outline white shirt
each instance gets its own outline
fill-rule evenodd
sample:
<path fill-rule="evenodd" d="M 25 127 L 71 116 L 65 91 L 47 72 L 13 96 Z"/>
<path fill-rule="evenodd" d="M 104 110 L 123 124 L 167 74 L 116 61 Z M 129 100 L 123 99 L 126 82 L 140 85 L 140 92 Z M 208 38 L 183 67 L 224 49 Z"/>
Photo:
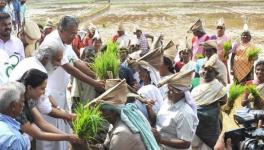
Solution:
<path fill-rule="evenodd" d="M 124 34 L 125 35 L 123 35 L 119 37 L 118 38 L 116 42 L 118 46 L 118 48 L 129 48 L 129 46 L 130 40 L 128 36 Z"/>
<path fill-rule="evenodd" d="M 59 67 L 51 73 L 48 80 L 48 83 L 47 87 L 48 91 L 53 90 L 53 91 L 55 90 L 60 91 L 64 93 L 64 92 L 66 89 L 66 87 L 70 79 L 70 74 L 69 74 L 61 67 Z M 78 58 L 74 51 L 73 52 L 72 46 L 69 45 L 65 45 L 65 50 L 63 55 L 63 59 L 69 63 L 71 63 L 75 61 L 79 59 Z M 61 82 L 56 82 L 59 81 Z M 69 64 L 71 65 L 73 64 Z"/>
<path fill-rule="evenodd" d="M 196 62 L 195 62 L 191 60 L 189 62 L 182 67 L 180 71 L 194 70 L 196 66 Z"/>
<path fill-rule="evenodd" d="M 23 60 L 25 57 L 24 47 L 23 44 L 20 39 L 12 35 L 11 36 L 9 40 L 5 42 L 1 39 L 0 40 L 0 49 L 2 49 L 9 55 L 10 59 L 10 63 L 13 65 L 17 65 L 19 61 Z"/>
<path fill-rule="evenodd" d="M 70 47 L 72 48 L 71 45 L 64 44 L 60 36 L 59 37 L 59 33 L 58 30 L 55 30 L 53 31 L 45 37 L 44 41 L 41 43 L 40 48 L 42 47 L 46 47 L 47 46 L 62 50 L 64 51 L 63 58 L 61 61 L 61 65 L 63 65 L 70 62 L 71 59 L 70 59 L 66 57 L 70 55 L 65 55 L 65 53 L 66 49 Z M 76 57 L 78 58 L 77 55 Z"/>
<path fill-rule="evenodd" d="M 155 102 L 155 103 L 152 108 L 154 109 L 152 110 L 156 113 L 158 112 L 163 102 L 163 98 L 161 94 L 159 89 L 155 86 L 151 84 L 148 85 L 144 86 L 143 86 L 139 89 L 137 93 L 145 98 L 145 99 L 150 100 L 154 100 Z M 136 101 L 136 104 L 141 112 L 148 118 L 148 115 L 147 110 L 145 104 L 140 103 L 142 102 Z"/>
<path fill-rule="evenodd" d="M 23 75 L 23 74 L 31 69 L 37 69 L 45 73 L 47 73 L 46 69 L 45 68 L 41 63 L 39 60 L 34 57 L 30 57 L 21 61 L 14 69 L 11 74 L 9 78 L 9 81 L 15 81 L 20 79 Z M 47 114 L 51 112 L 52 108 L 51 104 L 48 97 L 47 92 L 45 92 L 45 95 L 41 96 L 38 100 L 37 107 L 40 112 L 44 114 Z"/>
<path fill-rule="evenodd" d="M 193 111 L 191 107 L 185 102 L 185 99 L 183 99 L 174 104 L 172 103 L 167 99 L 168 100 L 165 100 L 159 111 L 157 115 L 157 120 L 156 125 L 157 129 L 161 135 L 161 137 L 172 138 L 176 138 L 191 142 L 192 141 L 195 134 L 196 128 L 198 125 L 198 119 L 196 115 Z M 174 148 L 168 146 L 162 145 L 161 149 L 166 150 L 176 150 L 178 149 Z M 183 150 L 192 150 L 191 146 L 187 149 L 180 149 Z"/>
<path fill-rule="evenodd" d="M 0 49 L 0 85 L 6 83 L 8 80 L 8 71 L 9 69 L 7 68 L 10 68 L 9 63 L 9 57 L 8 55 L 4 50 Z"/>

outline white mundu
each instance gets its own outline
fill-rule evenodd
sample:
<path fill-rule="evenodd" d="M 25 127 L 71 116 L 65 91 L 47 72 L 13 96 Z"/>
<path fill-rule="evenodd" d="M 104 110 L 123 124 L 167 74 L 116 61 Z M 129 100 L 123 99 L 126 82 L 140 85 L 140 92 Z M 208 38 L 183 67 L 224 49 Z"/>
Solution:
<path fill-rule="evenodd" d="M 67 73 L 62 67 L 58 67 L 53 73 L 49 75 L 47 87 L 47 93 L 53 97 L 56 102 L 60 107 L 61 108 L 65 110 L 69 110 L 66 97 L 66 89 L 68 84 L 70 80 L 70 74 Z M 68 142 L 64 141 L 47 141 L 37 140 L 36 145 L 36 149 L 39 150 L 68 150 L 69 146 Z M 44 115 L 45 120 L 52 124 L 63 132 L 68 133 L 70 133 L 70 126 L 63 119 L 59 119 L 51 117 Z M 65 61 L 67 58 L 68 62 L 66 63 L 70 63 L 70 61 L 74 61 L 78 59 L 78 58 L 72 49 L 72 47 L 68 45 L 64 45 L 65 47 L 63 58 Z"/>

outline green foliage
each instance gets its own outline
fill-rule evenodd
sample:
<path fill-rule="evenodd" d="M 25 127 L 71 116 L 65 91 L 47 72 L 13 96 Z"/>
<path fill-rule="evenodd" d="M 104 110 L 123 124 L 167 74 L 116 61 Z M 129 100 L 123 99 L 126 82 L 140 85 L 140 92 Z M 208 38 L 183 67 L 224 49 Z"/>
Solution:
<path fill-rule="evenodd" d="M 232 104 L 233 104 L 236 99 L 242 94 L 245 92 L 245 87 L 242 85 L 236 84 L 232 84 L 230 87 L 229 91 L 228 102 Z"/>
<path fill-rule="evenodd" d="M 228 41 L 224 42 L 224 43 L 223 47 L 224 45 L 224 50 L 225 58 L 228 59 L 228 55 L 230 50 L 232 49 L 232 45 L 231 41 Z"/>
<path fill-rule="evenodd" d="M 117 44 L 115 43 L 111 40 L 109 40 L 107 44 L 107 50 L 105 51 L 116 53 L 118 52 Z"/>
<path fill-rule="evenodd" d="M 117 78 L 119 73 L 120 62 L 119 58 L 117 54 L 117 47 L 115 43 L 111 42 L 109 42 L 107 46 L 107 50 L 104 52 L 97 54 L 96 58 L 95 58 L 94 62 L 91 66 L 93 70 L 96 74 L 97 77 L 101 80 L 105 80 L 110 78 L 108 72 L 111 72 L 113 76 L 113 78 Z"/>
<path fill-rule="evenodd" d="M 257 58 L 261 50 L 260 48 L 248 48 L 246 49 L 246 53 L 247 55 L 249 60 L 252 60 Z"/>
<path fill-rule="evenodd" d="M 80 104 L 79 105 L 75 110 L 77 116 L 76 120 L 73 121 L 73 127 L 74 133 L 76 133 L 82 140 L 89 141 L 93 140 L 97 134 L 97 133 L 101 128 L 103 124 L 104 119 L 103 119 L 100 111 L 99 110 L 100 105 L 94 108 L 84 108 L 84 106 Z"/>
<path fill-rule="evenodd" d="M 256 87 L 256 85 L 250 84 L 252 85 L 247 85 L 246 88 L 247 93 L 251 94 L 254 98 L 256 100 L 260 100 L 261 98 L 260 92 L 259 91 Z"/>

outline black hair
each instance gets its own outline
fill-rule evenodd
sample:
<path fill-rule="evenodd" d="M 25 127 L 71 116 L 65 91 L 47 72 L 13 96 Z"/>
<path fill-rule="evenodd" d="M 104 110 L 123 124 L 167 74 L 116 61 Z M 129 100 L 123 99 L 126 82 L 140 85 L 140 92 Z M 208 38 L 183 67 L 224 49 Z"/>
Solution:
<path fill-rule="evenodd" d="M 8 19 L 12 18 L 11 17 L 8 13 L 4 12 L 1 12 L 0 15 L 0 21 Z"/>
<path fill-rule="evenodd" d="M 250 39 L 251 41 L 251 33 L 248 31 L 244 31 L 243 33 L 242 31 L 241 37 L 245 35 L 247 35 Z"/>
<path fill-rule="evenodd" d="M 70 28 L 68 27 L 77 26 L 79 25 L 79 22 L 75 17 L 71 16 L 65 16 L 59 21 L 58 28 L 60 30 L 66 30 Z"/>
<path fill-rule="evenodd" d="M 262 61 L 258 61 L 255 66 L 256 67 L 262 65 L 264 65 L 264 60 L 260 60 Z"/>
<path fill-rule="evenodd" d="M 175 72 L 174 68 L 173 63 L 168 57 L 164 56 L 163 57 L 163 64 L 167 66 L 168 71 L 174 74 Z"/>
<path fill-rule="evenodd" d="M 33 88 L 35 88 L 41 85 L 44 81 L 48 79 L 48 77 L 47 73 L 45 73 L 37 69 L 31 69 L 29 70 L 23 74 L 23 75 L 19 81 L 20 82 L 24 84 L 25 86 L 26 87 L 30 85 Z"/>

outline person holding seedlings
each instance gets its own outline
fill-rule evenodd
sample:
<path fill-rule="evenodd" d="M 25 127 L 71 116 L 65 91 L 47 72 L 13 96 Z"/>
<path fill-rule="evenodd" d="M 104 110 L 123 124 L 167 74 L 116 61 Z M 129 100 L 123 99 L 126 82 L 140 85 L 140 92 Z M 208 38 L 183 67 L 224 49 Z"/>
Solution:
<path fill-rule="evenodd" d="M 251 41 L 251 35 L 249 29 L 248 31 L 248 26 L 249 25 L 245 24 L 243 33 L 241 34 L 241 38 L 240 42 L 234 43 L 232 47 L 231 63 L 230 67 L 231 65 L 230 73 L 234 76 L 234 80 L 238 83 L 245 83 L 246 81 L 253 80 L 254 76 L 253 73 L 254 75 L 253 67 L 254 69 L 254 62 L 257 58 L 258 57 L 258 53 L 255 53 L 252 57 L 251 59 L 248 55 L 252 50 L 253 52 L 257 49 L 253 43 Z"/>
<path fill-rule="evenodd" d="M 106 139 L 104 144 L 99 144 L 95 146 L 101 150 L 105 149 L 112 150 L 158 150 L 160 149 L 151 131 L 151 126 L 141 112 L 137 108 L 135 104 L 131 103 L 126 104 L 128 91 L 126 82 L 123 80 L 116 84 L 101 95 L 92 102 L 99 102 L 102 115 L 112 126 L 109 131 Z"/>
<path fill-rule="evenodd" d="M 224 57 L 230 53 L 226 54 L 225 55 L 224 47 L 224 43 L 231 40 L 229 36 L 225 33 L 225 24 L 224 19 L 223 17 L 219 19 L 217 23 L 217 28 L 216 26 L 217 31 L 216 35 L 211 36 L 210 39 L 215 40 L 216 40 L 217 44 L 217 53 L 219 57 L 219 58 L 227 67 L 227 57 Z"/>
<path fill-rule="evenodd" d="M 253 109 L 263 109 L 264 107 L 264 61 L 262 60 L 263 61 L 258 61 L 255 66 L 255 72 L 257 79 L 253 80 L 247 82 L 247 85 L 254 87 L 255 87 L 256 91 L 256 92 L 255 96 L 254 93 L 249 93 L 250 91 L 245 92 L 244 97 L 244 98 L 241 105 L 243 106 L 252 107 L 252 106 L 248 105 L 251 103 L 249 102 L 253 102 Z"/>
<path fill-rule="evenodd" d="M 27 150 L 28 148 L 27 144 L 23 136 L 20 131 L 21 127 L 20 128 L 20 123 L 15 120 L 14 118 L 18 116 L 22 112 L 24 105 L 25 97 L 24 99 L 25 87 L 23 84 L 16 82 L 9 82 L 2 85 L 1 84 L 0 91 L 0 130 L 0 149 L 3 150 Z"/>
<path fill-rule="evenodd" d="M 192 40 L 192 44 L 193 60 L 195 60 L 196 62 L 197 59 L 204 58 L 204 51 L 203 47 L 200 46 L 200 44 L 210 39 L 209 38 L 209 37 L 205 32 L 203 28 L 202 22 L 199 18 L 193 26 L 192 26 L 188 32 L 192 32 L 194 36 Z"/>
<path fill-rule="evenodd" d="M 12 72 L 9 79 L 11 81 L 15 81 L 21 79 L 21 78 L 25 72 L 29 71 L 31 69 L 37 69 L 43 72 L 50 74 L 60 65 L 62 57 L 63 57 L 63 51 L 58 48 L 54 47 L 55 48 L 46 48 L 48 47 L 40 49 L 40 47 L 36 52 L 34 57 L 31 57 L 27 58 L 20 62 Z M 47 114 L 53 117 L 62 118 L 66 120 L 70 121 L 75 117 L 74 115 L 70 115 L 63 110 L 59 109 L 58 105 L 50 95 L 46 92 L 45 91 L 46 94 L 37 101 L 37 110 L 43 114 Z M 56 45 L 55 43 L 54 46 Z"/>
<path fill-rule="evenodd" d="M 38 110 L 36 106 L 38 100 L 42 98 L 43 94 L 44 94 L 47 83 L 48 75 L 45 73 L 39 70 L 35 69 L 32 69 L 28 71 L 24 73 L 24 74 L 19 81 L 20 82 L 24 84 L 26 89 L 24 107 L 21 114 L 15 118 L 21 124 L 21 128 L 22 130 L 25 134 L 25 136 L 28 141 L 28 145 L 30 146 L 30 136 L 34 138 L 39 140 L 60 141 L 65 141 L 76 142 L 79 140 L 77 136 L 73 134 L 67 134 L 61 131 L 54 126 L 47 122 L 42 116 Z M 70 121 L 74 118 L 72 114 L 65 112 L 61 117 L 65 117 L 66 118 Z"/>
<path fill-rule="evenodd" d="M 201 45 L 203 47 L 205 54 L 206 58 L 200 59 L 197 61 L 196 68 L 196 73 L 199 74 L 201 73 L 201 68 L 204 66 L 214 66 L 214 67 L 218 73 L 217 75 L 217 79 L 224 85 L 227 85 L 228 82 L 227 77 L 227 71 L 226 67 L 222 61 L 219 58 L 217 54 L 217 44 L 215 40 L 209 40 L 205 42 Z"/>
<path fill-rule="evenodd" d="M 219 135 L 220 135 L 221 130 L 220 128 L 221 124 L 220 117 L 220 102 L 226 102 L 227 95 L 226 90 L 222 83 L 217 80 L 216 78 L 218 73 L 214 67 L 215 66 L 204 66 L 201 74 L 203 79 L 200 85 L 199 85 L 192 90 L 191 95 L 193 98 L 197 106 L 197 113 L 199 121 L 199 124 L 196 131 L 196 135 L 193 141 L 193 147 L 199 150 L 207 150 L 213 149 L 214 145 L 215 145 Z"/>
<path fill-rule="evenodd" d="M 152 111 L 151 105 L 148 104 L 147 107 L 151 113 L 153 119 L 152 122 L 156 122 L 156 128 L 153 128 L 152 131 L 157 141 L 160 145 L 161 149 L 168 150 L 177 150 L 175 149 L 191 150 L 192 141 L 195 134 L 196 128 L 199 122 L 197 117 L 195 104 L 190 95 L 190 91 L 189 91 L 191 83 L 192 74 L 193 70 L 189 71 L 182 71 L 177 74 L 175 74 L 166 79 L 160 81 L 159 86 L 166 84 L 168 84 L 168 97 L 165 99 L 163 104 L 157 114 Z"/>

